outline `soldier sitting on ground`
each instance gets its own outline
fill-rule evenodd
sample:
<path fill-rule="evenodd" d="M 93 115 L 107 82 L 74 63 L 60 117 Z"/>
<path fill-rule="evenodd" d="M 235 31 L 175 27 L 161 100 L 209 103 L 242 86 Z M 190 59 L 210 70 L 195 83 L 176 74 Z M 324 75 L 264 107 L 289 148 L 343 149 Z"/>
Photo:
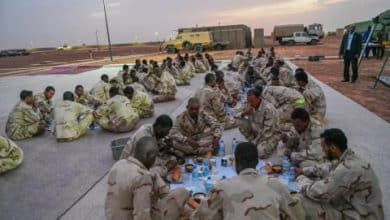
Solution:
<path fill-rule="evenodd" d="M 218 182 L 213 188 L 208 196 L 208 199 L 201 201 L 200 207 L 193 213 L 192 219 L 211 219 L 215 220 L 224 219 L 292 219 L 296 220 L 304 219 L 304 211 L 301 203 L 298 199 L 293 197 L 288 190 L 277 178 L 262 176 L 258 175 L 256 169 L 258 162 L 258 154 L 256 146 L 249 142 L 239 143 L 234 153 L 235 159 L 235 165 L 238 176 Z"/>
<path fill-rule="evenodd" d="M 348 146 L 347 139 L 343 131 L 339 129 L 333 128 L 324 131 L 321 135 L 321 141 L 322 149 L 330 161 L 334 159 L 338 160 L 337 164 L 334 166 L 327 177 L 321 180 L 313 181 L 302 175 L 297 178 L 297 182 L 301 187 L 302 200 L 306 213 L 306 219 L 373 219 L 384 220 L 382 197 L 382 193 L 379 185 L 379 181 L 371 165 L 362 159 L 351 150 Z"/>
<path fill-rule="evenodd" d="M 72 141 L 86 134 L 90 126 L 93 121 L 93 110 L 85 106 L 74 101 L 74 96 L 72 92 L 68 91 L 63 93 L 63 101 L 59 101 L 55 106 L 53 111 L 54 121 L 54 131 L 57 141 L 62 142 Z"/>
<path fill-rule="evenodd" d="M 0 175 L 19 166 L 22 162 L 24 158 L 24 155 L 22 149 L 16 145 L 13 141 L 1 136 L 0 137 Z"/>
<path fill-rule="evenodd" d="M 149 96 L 148 94 L 138 90 L 134 90 L 132 86 L 127 86 L 124 90 L 124 96 L 126 96 L 131 102 L 131 106 L 135 109 L 138 114 L 140 118 L 148 118 L 153 116 L 154 112 L 154 104 L 152 100 Z"/>
<path fill-rule="evenodd" d="M 52 100 L 53 95 L 54 97 L 55 91 L 54 87 L 50 86 L 47 86 L 44 91 L 43 93 L 39 93 L 34 96 L 34 100 L 35 104 L 38 108 L 43 118 L 46 122 L 49 122 L 53 116 L 51 114 L 52 112 L 53 107 Z"/>
<path fill-rule="evenodd" d="M 130 100 L 125 96 L 119 94 L 119 89 L 114 87 L 110 88 L 110 96 L 111 98 L 100 106 L 98 108 L 94 113 L 95 118 L 98 123 L 102 128 L 112 132 L 118 132 L 116 133 L 124 132 L 128 132 L 134 129 L 139 120 L 139 116 L 135 109 L 131 105 Z"/>
<path fill-rule="evenodd" d="M 22 90 L 20 94 L 20 100 L 15 106 L 11 112 L 8 118 L 5 131 L 8 137 L 13 140 L 20 140 L 30 138 L 44 133 L 46 125 L 46 123 L 41 116 L 40 112 L 35 105 L 33 97 L 33 92 L 28 90 Z"/>
<path fill-rule="evenodd" d="M 109 78 L 108 75 L 104 74 L 102 76 L 101 74 L 101 79 L 98 83 L 94 85 L 90 91 L 90 95 L 96 100 L 100 103 L 103 103 L 109 99 L 109 90 L 111 86 L 109 82 Z"/>
<path fill-rule="evenodd" d="M 175 96 L 177 92 L 177 88 L 176 85 L 175 80 L 171 74 L 167 71 L 162 68 L 154 71 L 156 83 L 152 91 L 155 95 L 156 94 L 153 98 L 154 103 L 171 101 L 175 100 Z"/>

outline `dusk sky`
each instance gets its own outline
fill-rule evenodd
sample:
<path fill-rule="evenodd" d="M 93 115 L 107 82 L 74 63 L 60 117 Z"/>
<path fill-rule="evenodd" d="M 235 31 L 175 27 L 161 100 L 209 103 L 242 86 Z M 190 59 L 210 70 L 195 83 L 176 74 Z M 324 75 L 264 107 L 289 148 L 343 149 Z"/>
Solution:
<path fill-rule="evenodd" d="M 301 23 L 306 25 L 314 22 L 323 24 L 326 31 L 333 31 L 338 27 L 342 27 L 350 23 L 369 19 L 390 8 L 390 0 L 196 0 L 106 0 L 109 19 L 111 37 L 112 43 L 123 43 L 162 40 L 176 35 L 175 31 L 180 27 L 184 27 L 212 25 L 245 24 L 253 28 L 264 28 L 266 34 L 270 34 L 274 25 Z M 0 49 L 42 47 L 56 47 L 66 43 L 70 45 L 96 44 L 96 30 L 100 43 L 107 43 L 102 0 L 0 0 L 0 26 L 1 30 Z"/>

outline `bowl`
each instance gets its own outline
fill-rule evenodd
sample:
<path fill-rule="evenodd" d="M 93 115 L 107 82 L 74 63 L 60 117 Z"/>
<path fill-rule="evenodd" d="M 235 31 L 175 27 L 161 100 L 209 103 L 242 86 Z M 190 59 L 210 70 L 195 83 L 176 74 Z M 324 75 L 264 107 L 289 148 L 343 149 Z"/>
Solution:
<path fill-rule="evenodd" d="M 192 164 L 186 164 L 185 167 L 185 171 L 189 173 L 193 173 L 192 172 L 194 168 L 194 165 Z"/>
<path fill-rule="evenodd" d="M 196 157 L 195 160 L 197 163 L 202 164 L 202 163 L 204 159 L 203 157 Z"/>

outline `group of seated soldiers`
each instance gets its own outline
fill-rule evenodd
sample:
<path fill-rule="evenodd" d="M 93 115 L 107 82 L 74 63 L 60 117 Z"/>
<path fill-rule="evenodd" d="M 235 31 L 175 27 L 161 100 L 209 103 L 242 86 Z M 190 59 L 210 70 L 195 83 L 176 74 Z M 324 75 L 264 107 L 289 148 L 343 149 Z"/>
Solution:
<path fill-rule="evenodd" d="M 175 100 L 178 85 L 189 85 L 194 73 L 206 73 L 204 84 L 187 103 L 186 110 L 173 120 L 167 115 L 159 115 L 153 124 L 144 124 L 136 131 L 123 150 L 120 160 L 114 165 L 109 174 L 105 209 L 107 219 L 176 219 L 184 215 L 196 219 L 377 219 L 383 219 L 382 199 L 377 177 L 368 163 L 356 156 L 348 147 L 346 135 L 339 129 L 325 129 L 326 100 L 321 87 L 300 67 L 293 72 L 282 60 L 276 58 L 273 50 L 268 54 L 261 49 L 256 57 L 238 51 L 226 69 L 219 69 L 210 55 L 206 54 L 205 58 L 199 53 L 193 56 L 178 54 L 174 60 L 168 57 L 160 66 L 155 61 L 137 60 L 132 70 L 126 64 L 114 79 L 109 80 L 105 74 L 89 93 L 84 92 L 82 86 L 77 86 L 75 92 L 65 92 L 62 100 L 52 107 L 51 99 L 55 91 L 53 87 L 47 87 L 43 94 L 33 95 L 31 91 L 22 91 L 20 95 L 21 101 L 16 105 L 9 118 L 6 129 L 7 135 L 14 140 L 21 140 L 43 133 L 52 118 L 57 141 L 71 141 L 85 134 L 92 123 L 97 123 L 104 129 L 114 132 L 127 132 L 133 130 L 139 119 L 153 115 L 153 103 Z M 214 187 L 207 199 L 195 211 L 186 205 L 189 194 L 184 188 L 170 192 L 165 180 L 168 174 L 181 161 L 188 156 L 217 154 L 223 131 L 237 126 L 248 142 L 239 144 L 234 154 L 238 177 L 222 181 Z M 280 158 L 287 155 L 299 176 L 296 180 L 303 186 L 299 195 L 290 195 L 286 187 L 273 178 L 260 177 L 255 169 L 259 159 Z M 147 92 L 153 94 L 151 99 Z"/>

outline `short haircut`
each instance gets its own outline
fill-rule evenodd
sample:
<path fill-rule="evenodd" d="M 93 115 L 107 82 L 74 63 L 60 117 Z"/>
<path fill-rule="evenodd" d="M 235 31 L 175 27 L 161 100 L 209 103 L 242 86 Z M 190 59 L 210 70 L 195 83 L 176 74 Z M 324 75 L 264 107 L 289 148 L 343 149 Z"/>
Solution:
<path fill-rule="evenodd" d="M 124 70 L 128 70 L 129 68 L 129 66 L 125 64 L 124 64 L 122 68 Z"/>
<path fill-rule="evenodd" d="M 337 128 L 329 128 L 331 129 L 327 129 L 321 134 L 321 138 L 323 138 L 326 145 L 333 145 L 337 147 L 342 152 L 344 152 L 348 147 L 348 143 L 347 138 L 342 130 Z"/>
<path fill-rule="evenodd" d="M 310 120 L 310 115 L 308 111 L 306 109 L 302 108 L 295 108 L 291 114 L 291 118 L 292 120 L 299 119 L 306 122 Z"/>
<path fill-rule="evenodd" d="M 302 81 L 307 83 L 308 82 L 308 78 L 307 74 L 303 71 L 298 71 L 298 72 L 296 71 L 295 75 L 295 79 L 298 81 Z"/>
<path fill-rule="evenodd" d="M 199 100 L 195 97 L 191 97 L 188 101 L 188 102 L 187 106 L 195 105 L 199 105 L 200 104 Z"/>
<path fill-rule="evenodd" d="M 20 93 L 20 98 L 21 100 L 25 100 L 27 97 L 31 97 L 33 96 L 33 92 L 30 90 L 22 90 Z"/>
<path fill-rule="evenodd" d="M 272 79 L 279 79 L 279 69 L 274 67 L 272 67 L 270 71 L 272 75 Z"/>
<path fill-rule="evenodd" d="M 213 73 L 209 73 L 207 74 L 206 74 L 205 78 L 205 82 L 206 84 L 210 83 L 216 79 L 214 74 Z"/>
<path fill-rule="evenodd" d="M 51 91 L 55 92 L 55 88 L 52 86 L 48 86 L 45 88 L 45 92 L 47 92 Z"/>
<path fill-rule="evenodd" d="M 81 89 L 85 88 L 81 85 L 76 85 L 75 90 L 80 89 L 78 88 L 83 88 Z"/>
<path fill-rule="evenodd" d="M 295 71 L 295 73 L 300 72 L 305 72 L 303 68 L 297 68 Z"/>
<path fill-rule="evenodd" d="M 130 95 L 133 95 L 134 94 L 134 90 L 131 86 L 127 86 L 123 91 L 123 92 L 126 96 Z"/>
<path fill-rule="evenodd" d="M 156 126 L 158 126 L 162 128 L 169 128 L 167 127 L 171 128 L 173 126 L 173 122 L 170 116 L 166 115 L 167 114 L 163 114 L 159 116 L 158 116 L 155 121 L 153 125 Z"/>
<path fill-rule="evenodd" d="M 263 87 L 260 85 L 256 85 L 255 87 L 249 90 L 247 94 L 248 96 L 253 94 L 254 95 L 257 97 L 260 97 L 261 96 L 263 91 Z"/>
<path fill-rule="evenodd" d="M 114 96 L 119 94 L 119 88 L 115 87 L 111 87 L 109 91 L 110 97 L 114 97 Z"/>
<path fill-rule="evenodd" d="M 285 62 L 283 60 L 279 59 L 275 61 L 277 62 L 277 63 L 282 66 L 282 64 L 283 66 Z"/>
<path fill-rule="evenodd" d="M 223 79 L 224 77 L 224 73 L 222 71 L 218 70 L 214 72 L 216 73 L 215 74 L 216 78 L 220 77 L 221 78 Z"/>
<path fill-rule="evenodd" d="M 257 147 L 253 144 L 249 142 L 244 142 L 238 144 L 236 149 L 234 153 L 236 163 L 240 165 L 243 169 L 248 168 L 254 168 L 257 166 L 258 162 L 258 152 Z"/>
<path fill-rule="evenodd" d="M 109 79 L 108 75 L 104 74 L 102 75 L 101 76 L 101 80 L 106 81 L 104 80 L 109 80 Z"/>
<path fill-rule="evenodd" d="M 148 61 L 145 59 L 143 59 L 142 62 L 143 64 L 147 64 Z"/>
<path fill-rule="evenodd" d="M 145 155 L 152 151 L 158 151 L 158 147 L 156 139 L 153 137 L 147 136 L 145 136 L 141 138 L 135 144 L 134 154 L 135 158 L 139 158 L 143 156 L 141 155 Z"/>
<path fill-rule="evenodd" d="M 67 91 L 63 93 L 63 100 L 74 101 L 74 96 L 72 92 L 68 91 Z"/>

